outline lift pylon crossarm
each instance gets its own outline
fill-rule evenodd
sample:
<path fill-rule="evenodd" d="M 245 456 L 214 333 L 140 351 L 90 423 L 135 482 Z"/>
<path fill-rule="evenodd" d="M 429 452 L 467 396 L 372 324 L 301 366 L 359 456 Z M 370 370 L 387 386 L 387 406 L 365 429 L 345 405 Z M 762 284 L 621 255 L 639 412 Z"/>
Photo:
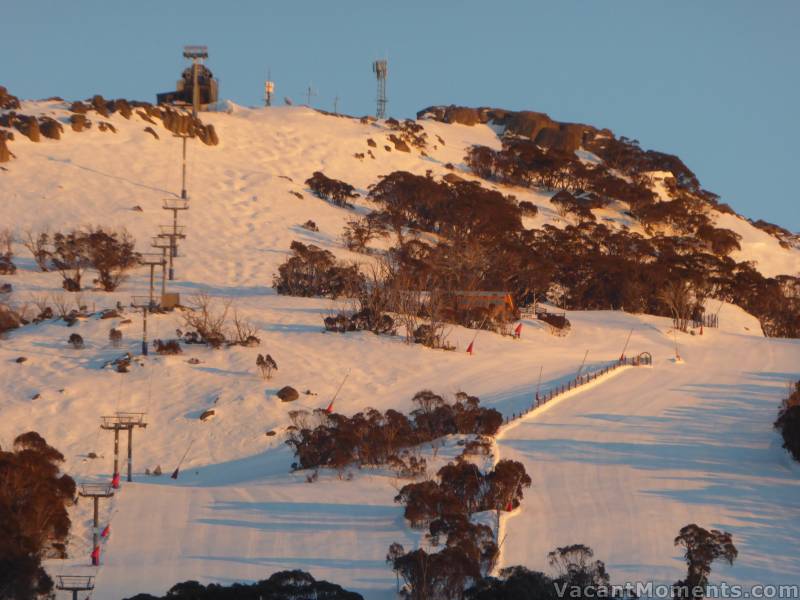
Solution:
<path fill-rule="evenodd" d="M 78 492 L 81 497 L 104 498 L 111 497 L 115 494 L 112 485 L 108 483 L 83 482 L 79 484 Z"/>
<path fill-rule="evenodd" d="M 189 202 L 187 199 L 175 198 L 167 198 L 163 200 L 163 204 L 162 208 L 166 210 L 189 210 Z"/>
<path fill-rule="evenodd" d="M 74 575 L 56 575 L 56 589 L 58 590 L 71 592 L 73 600 L 78 600 L 78 592 L 84 592 L 94 590 L 94 576 Z"/>
<path fill-rule="evenodd" d="M 173 237 L 181 239 L 185 238 L 185 226 L 176 226 L 171 224 L 169 225 L 158 225 L 161 232 L 160 236 L 165 237 Z"/>
<path fill-rule="evenodd" d="M 161 253 L 140 253 L 139 264 L 145 266 L 152 265 L 150 264 L 160 266 L 164 260 Z"/>
<path fill-rule="evenodd" d="M 101 428 L 110 430 L 115 429 L 126 429 L 129 427 L 146 427 L 146 413 L 130 412 L 118 412 L 114 415 L 106 416 L 101 416 Z"/>

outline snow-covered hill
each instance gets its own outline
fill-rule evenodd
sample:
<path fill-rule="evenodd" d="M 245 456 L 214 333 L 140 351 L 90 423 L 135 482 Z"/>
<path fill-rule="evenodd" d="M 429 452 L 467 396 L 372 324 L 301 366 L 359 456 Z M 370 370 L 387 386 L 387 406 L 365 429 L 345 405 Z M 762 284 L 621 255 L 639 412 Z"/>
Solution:
<path fill-rule="evenodd" d="M 236 309 L 260 328 L 261 347 L 218 350 L 186 345 L 184 355 L 139 357 L 126 375 L 102 366 L 125 350 L 138 353 L 142 318 L 130 309 L 119 319 L 82 319 L 71 329 L 60 320 L 25 326 L 0 340 L 0 446 L 5 448 L 16 434 L 35 429 L 66 455 L 65 470 L 81 480 L 108 480 L 111 468 L 112 435 L 99 429 L 99 417 L 118 411 L 147 411 L 148 427 L 135 433 L 134 477 L 102 511 L 113 527 L 99 569 L 88 568 L 90 507 L 83 501 L 73 511 L 72 559 L 47 563 L 51 573 L 97 572 L 97 599 L 118 599 L 141 591 L 163 592 L 179 580 L 231 581 L 263 578 L 277 569 L 300 568 L 373 598 L 392 596 L 396 578 L 384 561 L 389 544 L 397 541 L 412 549 L 422 536 L 407 527 L 393 498 L 403 482 L 384 472 L 354 472 L 351 481 L 324 472 L 314 484 L 289 469 L 293 457 L 282 441 L 290 409 L 326 407 L 347 370 L 351 373 L 335 405 L 346 415 L 368 407 L 409 411 L 414 392 L 428 388 L 450 396 L 463 389 L 509 416 L 530 405 L 543 367 L 543 391 L 574 376 L 587 351 L 590 368 L 614 362 L 632 329 L 629 353 L 652 352 L 654 367 L 625 370 L 514 424 L 498 440 L 499 455 L 523 461 L 534 483 L 519 511 L 507 519 L 501 566 L 520 564 L 547 571 L 546 552 L 557 546 L 585 542 L 606 562 L 614 581 L 640 577 L 670 584 L 683 574 L 684 566 L 671 542 L 681 526 L 691 522 L 732 531 L 740 554 L 734 566 L 721 571 L 726 581 L 744 583 L 800 583 L 800 469 L 788 460 L 771 425 L 788 380 L 800 378 L 800 342 L 762 337 L 758 321 L 732 305 L 721 306 L 721 328 L 694 335 L 673 332 L 669 319 L 613 311 L 571 312 L 572 333 L 556 338 L 534 321 L 525 321 L 521 340 L 480 332 L 474 357 L 463 352 L 475 332 L 455 326 L 449 335 L 458 352 L 436 351 L 368 333 L 322 334 L 322 320 L 339 302 L 276 296 L 271 279 L 293 240 L 314 243 L 348 260 L 368 260 L 343 248 L 340 237 L 345 222 L 371 209 L 366 198 L 356 199 L 354 210 L 335 207 L 311 195 L 303 182 L 316 170 L 354 185 L 362 195 L 378 177 L 400 169 L 439 177 L 455 170 L 469 180 L 462 161 L 470 145 L 501 146 L 492 127 L 422 121 L 430 143 L 425 155 L 396 151 L 385 124 L 327 115 L 305 108 L 248 109 L 230 104 L 228 111 L 201 115 L 220 135 L 217 147 L 190 141 L 188 183 L 191 209 L 180 217 L 188 229 L 169 288 L 185 300 L 200 292 L 233 300 Z M 127 227 L 143 252 L 170 215 L 160 205 L 180 188 L 180 141 L 158 126 L 159 139 L 144 131 L 146 121 L 114 114 L 107 119 L 118 131 L 65 131 L 61 139 L 32 142 L 19 134 L 10 146 L 16 157 L 0 170 L 3 224 L 19 232 L 95 225 Z M 799 274 L 800 253 L 734 215 L 716 214 L 716 223 L 743 236 L 736 260 L 754 260 L 764 275 Z M 18 244 L 15 275 L 0 278 L 13 284 L 13 304 L 61 291 L 59 273 L 39 273 L 30 254 Z M 117 292 L 83 291 L 81 302 L 99 310 L 147 293 L 147 272 L 139 268 Z M 505 191 L 539 206 L 538 216 L 524 219 L 526 227 L 567 223 L 548 202 L 551 194 L 518 187 Z M 149 318 L 149 338 L 170 338 L 182 324 L 178 312 Z M 24 102 L 20 112 L 68 118 L 64 102 Z M 280 367 L 271 381 L 263 382 L 254 366 L 257 353 L 270 352 Z M 180 479 L 144 476 L 144 468 L 171 470 L 189 447 Z M 302 391 L 297 403 L 284 404 L 273 394 L 285 384 Z M 620 205 L 597 211 L 611 222 L 629 222 Z M 123 349 L 109 346 L 108 329 L 123 329 Z M 87 347 L 75 351 L 65 342 L 78 331 Z M 198 415 L 211 407 L 217 414 L 203 422 Z M 685 364 L 673 362 L 676 342 Z M 300 227 L 311 218 L 320 232 Z"/>

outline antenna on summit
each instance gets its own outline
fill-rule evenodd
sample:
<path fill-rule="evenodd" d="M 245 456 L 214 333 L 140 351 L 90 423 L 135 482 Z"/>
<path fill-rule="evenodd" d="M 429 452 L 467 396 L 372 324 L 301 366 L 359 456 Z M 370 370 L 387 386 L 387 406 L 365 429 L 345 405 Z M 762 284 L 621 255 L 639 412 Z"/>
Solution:
<path fill-rule="evenodd" d="M 311 106 L 311 98 L 314 96 L 318 95 L 317 91 L 313 88 L 313 86 L 310 82 L 309 84 L 306 91 L 307 106 L 310 108 Z"/>
<path fill-rule="evenodd" d="M 372 67 L 373 71 L 376 75 L 377 83 L 377 101 L 376 116 L 379 120 L 385 118 L 386 110 L 386 106 L 388 101 L 386 95 L 386 81 L 388 74 L 388 60 L 384 59 L 374 60 Z"/>
<path fill-rule="evenodd" d="M 265 82 L 265 90 L 264 88 L 265 96 L 265 106 L 270 107 L 272 104 L 272 96 L 274 92 L 275 86 L 274 81 L 271 80 L 271 70 L 268 70 L 268 74 L 267 79 Z"/>

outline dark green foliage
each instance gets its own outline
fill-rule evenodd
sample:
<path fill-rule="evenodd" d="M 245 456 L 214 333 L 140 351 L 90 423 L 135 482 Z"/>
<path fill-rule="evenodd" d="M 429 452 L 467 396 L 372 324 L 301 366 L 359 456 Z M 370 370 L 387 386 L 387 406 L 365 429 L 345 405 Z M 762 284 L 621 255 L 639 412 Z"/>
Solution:
<path fill-rule="evenodd" d="M 363 279 L 355 265 L 345 265 L 336 261 L 333 254 L 314 245 L 307 245 L 294 240 L 291 245 L 292 255 L 286 262 L 280 265 L 278 274 L 273 277 L 273 286 L 279 294 L 295 296 L 323 296 L 338 297 L 344 295 L 353 296 L 361 289 Z"/>
<path fill-rule="evenodd" d="M 317 171 L 305 182 L 316 196 L 322 199 L 328 200 L 337 206 L 346 207 L 352 206 L 349 200 L 358 196 L 353 186 L 342 181 L 329 178 L 321 172 Z"/>
<path fill-rule="evenodd" d="M 317 580 L 306 572 L 299 570 L 275 572 L 267 579 L 251 584 L 242 584 L 236 583 L 227 586 L 216 584 L 203 585 L 196 581 L 188 581 L 176 584 L 162 597 L 153 596 L 148 594 L 139 594 L 126 600 L 330 600 L 364 600 L 360 594 L 348 591 L 339 586 L 323 580 Z"/>
<path fill-rule="evenodd" d="M 490 577 L 484 578 L 473 587 L 466 591 L 466 599 L 471 600 L 554 600 L 558 597 L 553 579 L 542 573 L 530 570 L 523 566 L 512 566 L 501 570 L 498 578 Z"/>
<path fill-rule="evenodd" d="M 46 597 L 53 589 L 53 582 L 41 566 L 41 560 L 47 556 L 64 556 L 64 547 L 71 525 L 67 509 L 76 494 L 76 483 L 68 476 L 60 473 L 59 466 L 64 460 L 63 455 L 51 446 L 36 432 L 29 432 L 16 437 L 12 451 L 0 450 L 0 599 L 29 600 Z"/>
<path fill-rule="evenodd" d="M 705 588 L 708 583 L 712 563 L 718 559 L 722 559 L 732 565 L 738 554 L 730 533 L 713 530 L 707 530 L 695 524 L 690 524 L 682 528 L 674 541 L 675 545 L 684 548 L 684 557 L 687 563 L 687 575 L 684 580 L 676 582 L 673 586 L 674 594 L 680 598 L 700 600 L 705 597 Z"/>
<path fill-rule="evenodd" d="M 313 427 L 308 423 L 307 414 L 294 414 L 294 425 L 290 428 L 287 443 L 294 451 L 297 457 L 296 469 L 323 467 L 342 469 L 351 464 L 366 465 L 396 465 L 401 468 L 409 463 L 401 455 L 402 450 L 452 434 L 493 435 L 502 423 L 502 416 L 497 410 L 480 407 L 477 398 L 459 392 L 454 403 L 449 404 L 441 397 L 426 390 L 416 394 L 413 400 L 419 407 L 411 413 L 411 418 L 391 409 L 383 413 L 373 409 L 347 417 L 336 413 L 330 414 L 320 411 L 314 414 L 320 424 Z"/>
<path fill-rule="evenodd" d="M 775 427 L 780 431 L 783 439 L 783 446 L 792 456 L 795 460 L 800 461 L 800 380 L 794 384 L 793 389 L 789 397 L 785 399 L 780 409 L 778 418 L 775 423 Z"/>

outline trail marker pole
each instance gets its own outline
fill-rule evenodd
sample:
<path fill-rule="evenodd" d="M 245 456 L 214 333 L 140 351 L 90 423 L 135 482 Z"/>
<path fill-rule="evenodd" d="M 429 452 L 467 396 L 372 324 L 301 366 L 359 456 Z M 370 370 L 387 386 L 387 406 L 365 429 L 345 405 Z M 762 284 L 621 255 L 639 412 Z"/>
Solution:
<path fill-rule="evenodd" d="M 182 464 L 189 452 L 193 444 L 193 438 L 189 444 L 186 450 L 179 461 L 177 466 L 170 477 L 177 480 L 179 473 L 180 468 Z"/>
<path fill-rule="evenodd" d="M 576 374 L 576 380 L 580 375 L 585 364 L 586 360 L 588 356 L 589 350 L 587 349 L 583 360 L 577 373 Z"/>
<path fill-rule="evenodd" d="M 633 332 L 633 328 L 632 328 L 629 333 L 626 340 L 622 353 L 621 352 L 620 362 L 624 361 L 625 355 L 631 336 Z"/>
<path fill-rule="evenodd" d="M 344 384 L 349 376 L 351 369 L 348 369 L 342 381 L 338 387 L 326 410 L 327 414 L 332 412 L 334 403 L 338 395 Z"/>
<path fill-rule="evenodd" d="M 539 397 L 541 385 L 542 375 L 543 370 L 543 366 L 544 365 L 540 366 L 540 370 L 536 391 L 536 405 L 538 406 L 539 401 Z"/>

